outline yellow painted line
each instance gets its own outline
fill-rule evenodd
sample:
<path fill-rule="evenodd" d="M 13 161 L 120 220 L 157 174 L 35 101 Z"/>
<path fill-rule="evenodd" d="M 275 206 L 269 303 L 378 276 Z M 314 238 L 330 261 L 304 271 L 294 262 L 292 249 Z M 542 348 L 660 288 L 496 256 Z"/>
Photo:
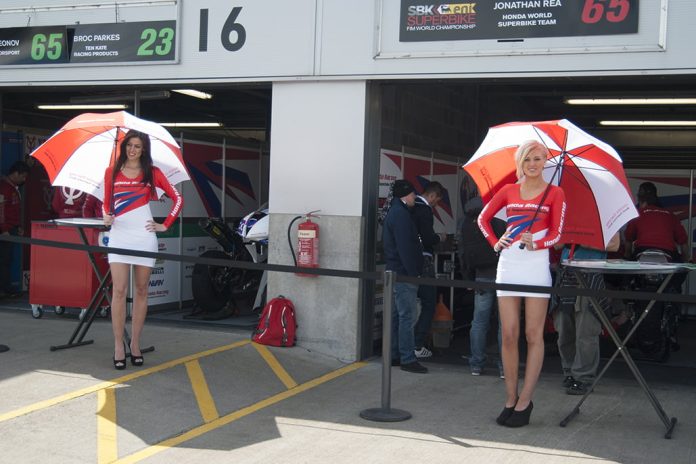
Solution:
<path fill-rule="evenodd" d="M 111 387 L 98 391 L 97 396 L 98 400 L 97 417 L 97 450 L 98 464 L 103 464 L 112 462 L 118 459 L 117 442 L 117 429 L 116 406 L 115 389 Z"/>
<path fill-rule="evenodd" d="M 194 360 L 243 346 L 249 344 L 251 340 L 245 340 L 205 351 L 160 364 L 150 368 L 139 370 L 135 373 L 126 375 L 112 380 L 99 383 L 95 385 L 71 392 L 49 399 L 32 404 L 6 413 L 0 414 L 0 423 L 11 419 L 37 411 L 89 394 L 111 387 L 128 382 L 141 377 L 174 367 L 188 362 Z"/>
<path fill-rule="evenodd" d="M 219 418 L 219 414 L 216 408 L 216 406 L 208 387 L 205 377 L 198 360 L 194 360 L 186 363 L 186 368 L 201 415 L 204 422 L 207 423 Z"/>
<path fill-rule="evenodd" d="M 286 390 L 249 406 L 221 417 L 211 422 L 202 425 L 176 436 L 115 461 L 119 464 L 126 464 L 135 463 L 188 441 L 226 425 L 253 413 L 299 394 L 336 378 L 354 371 L 365 366 L 367 362 L 357 362 L 302 384 L 290 390 Z"/>
<path fill-rule="evenodd" d="M 283 384 L 289 389 L 295 388 L 298 384 L 280 364 L 276 357 L 271 352 L 266 346 L 256 343 L 252 343 L 252 346 L 256 349 Z"/>

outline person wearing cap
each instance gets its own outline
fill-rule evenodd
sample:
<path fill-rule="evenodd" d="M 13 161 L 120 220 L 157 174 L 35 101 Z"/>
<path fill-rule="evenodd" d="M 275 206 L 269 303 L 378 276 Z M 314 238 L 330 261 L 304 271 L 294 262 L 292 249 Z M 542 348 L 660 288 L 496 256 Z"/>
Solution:
<path fill-rule="evenodd" d="M 670 211 L 659 205 L 656 186 L 651 182 L 644 182 L 639 186 L 638 195 L 638 207 L 639 217 L 632 219 L 627 225 L 624 236 L 627 243 L 627 255 L 634 258 L 639 253 L 648 249 L 659 249 L 669 254 L 674 262 L 685 261 L 689 259 L 688 252 L 686 245 L 688 238 L 686 231 L 676 216 Z"/>
<path fill-rule="evenodd" d="M 435 246 L 446 238 L 446 234 L 434 232 L 434 220 L 433 209 L 444 197 L 445 189 L 439 182 L 433 181 L 426 186 L 422 194 L 416 196 L 413 212 L 413 216 L 423 249 L 423 269 L 421 275 L 426 278 L 435 278 L 435 270 L 433 256 Z M 430 329 L 435 310 L 437 295 L 437 287 L 430 285 L 420 285 L 417 296 L 421 303 L 421 311 L 414 329 L 414 336 L 417 358 L 427 358 L 432 356 L 432 352 L 424 345 Z"/>
<path fill-rule="evenodd" d="M 392 271 L 401 276 L 417 277 L 421 275 L 423 264 L 422 247 L 410 209 L 414 207 L 416 196 L 415 189 L 411 183 L 405 180 L 396 180 L 392 186 L 393 199 L 383 223 L 383 244 L 386 270 Z M 393 365 L 400 365 L 403 371 L 418 373 L 426 373 L 427 369 L 418 362 L 415 354 L 414 331 L 414 319 L 417 309 L 417 299 L 418 285 L 405 282 L 394 282 L 394 304 L 392 310 L 392 339 L 391 348 Z"/>

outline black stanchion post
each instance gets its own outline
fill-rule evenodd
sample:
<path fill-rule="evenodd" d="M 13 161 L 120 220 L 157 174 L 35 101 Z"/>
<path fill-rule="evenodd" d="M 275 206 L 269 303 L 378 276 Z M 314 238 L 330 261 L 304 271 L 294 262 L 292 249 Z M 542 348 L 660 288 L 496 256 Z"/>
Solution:
<path fill-rule="evenodd" d="M 381 422 L 394 422 L 407 420 L 412 417 L 410 413 L 404 410 L 394 409 L 390 408 L 391 378 L 391 348 L 392 326 L 393 288 L 396 274 L 392 271 L 385 271 L 383 281 L 384 282 L 383 291 L 384 298 L 382 322 L 382 384 L 381 407 L 362 410 L 359 415 L 364 419 Z"/>

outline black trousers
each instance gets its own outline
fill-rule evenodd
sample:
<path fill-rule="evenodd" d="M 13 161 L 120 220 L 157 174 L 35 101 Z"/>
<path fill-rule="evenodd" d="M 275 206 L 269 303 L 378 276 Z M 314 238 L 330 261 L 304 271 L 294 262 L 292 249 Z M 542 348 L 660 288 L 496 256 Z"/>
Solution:
<path fill-rule="evenodd" d="M 3 240 L 0 240 L 0 292 L 8 293 L 12 293 L 16 291 L 12 286 L 11 272 L 13 261 L 13 254 L 14 250 L 17 245 L 14 243 Z M 11 235 L 14 235 L 11 231 Z"/>

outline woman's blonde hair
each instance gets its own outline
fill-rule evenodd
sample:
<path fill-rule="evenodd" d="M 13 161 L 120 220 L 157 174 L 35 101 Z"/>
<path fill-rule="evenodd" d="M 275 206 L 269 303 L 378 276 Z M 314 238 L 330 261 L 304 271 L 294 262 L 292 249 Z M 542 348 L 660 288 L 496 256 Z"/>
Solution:
<path fill-rule="evenodd" d="M 531 153 L 535 151 L 539 150 L 545 154 L 548 158 L 548 150 L 546 146 L 540 142 L 536 140 L 529 140 L 522 143 L 519 147 L 515 153 L 516 171 L 516 175 L 518 180 L 522 178 L 523 174 L 523 163 L 526 157 Z"/>

